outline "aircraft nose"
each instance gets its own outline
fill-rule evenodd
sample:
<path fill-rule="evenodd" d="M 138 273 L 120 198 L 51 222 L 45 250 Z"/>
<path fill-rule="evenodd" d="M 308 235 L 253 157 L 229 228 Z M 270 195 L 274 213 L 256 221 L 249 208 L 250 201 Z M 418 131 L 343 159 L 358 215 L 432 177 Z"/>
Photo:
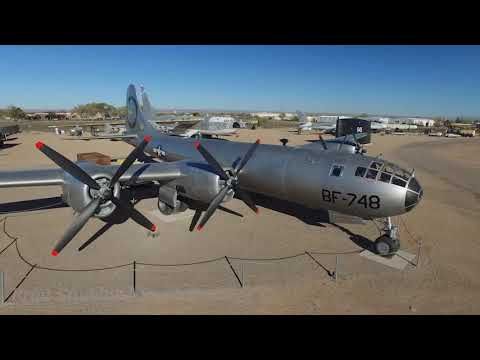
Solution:
<path fill-rule="evenodd" d="M 412 177 L 409 182 L 407 191 L 405 197 L 405 208 L 407 212 L 413 209 L 419 202 L 423 196 L 423 190 L 419 183 L 415 177 Z"/>

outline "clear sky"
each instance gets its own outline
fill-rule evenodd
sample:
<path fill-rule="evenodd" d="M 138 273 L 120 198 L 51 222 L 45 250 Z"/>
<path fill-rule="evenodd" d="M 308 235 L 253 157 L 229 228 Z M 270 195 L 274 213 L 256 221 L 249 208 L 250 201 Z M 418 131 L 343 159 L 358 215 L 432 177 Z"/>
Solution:
<path fill-rule="evenodd" d="M 76 105 L 93 101 L 110 103 L 117 106 L 124 105 L 126 89 L 129 83 L 143 84 L 155 108 L 182 108 L 293 111 L 297 109 L 307 112 L 341 112 L 415 115 L 480 116 L 480 46 L 202 46 L 38 46 L 0 46 L 0 108 L 13 104 L 25 108 L 70 108 Z"/>

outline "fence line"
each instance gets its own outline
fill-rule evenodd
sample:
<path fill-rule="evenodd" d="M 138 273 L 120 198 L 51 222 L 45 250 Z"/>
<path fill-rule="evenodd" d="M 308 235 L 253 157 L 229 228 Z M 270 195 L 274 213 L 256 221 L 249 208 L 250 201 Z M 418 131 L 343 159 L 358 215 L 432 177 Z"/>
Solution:
<path fill-rule="evenodd" d="M 243 262 L 250 262 L 280 261 L 305 256 L 311 259 L 333 279 L 337 281 L 338 256 L 358 254 L 367 250 L 361 249 L 339 252 L 330 252 L 308 251 L 288 256 L 267 258 L 253 258 L 233 257 L 225 256 L 188 263 L 166 264 L 137 262 L 136 260 L 128 263 L 118 265 L 99 268 L 77 269 L 56 268 L 40 266 L 32 263 L 25 258 L 21 252 L 18 245 L 18 238 L 13 236 L 7 232 L 6 225 L 9 216 L 0 219 L 0 223 L 3 223 L 3 232 L 12 241 L 0 251 L 1 256 L 11 245 L 15 244 L 16 252 L 19 258 L 31 268 L 28 271 L 22 279 L 10 293 L 4 301 L 7 302 L 31 273 L 35 269 L 50 271 L 65 272 L 91 272 L 118 269 L 133 266 L 133 293 L 136 294 L 136 276 L 137 266 L 158 267 L 178 267 L 205 264 L 225 260 L 229 266 L 240 286 L 244 288 L 243 271 Z M 336 255 L 335 271 L 329 270 L 318 261 L 313 255 Z M 417 261 L 414 263 L 397 254 L 399 256 L 408 263 L 416 267 L 418 266 L 418 261 L 420 254 L 421 241 L 414 238 L 402 218 L 403 226 L 406 230 L 408 234 L 417 244 Z M 241 272 L 241 278 L 237 273 L 229 260 L 236 260 L 241 262 L 242 271 Z M 0 278 L 0 285 L 4 282 L 4 278 Z M 0 289 L 0 293 L 3 295 L 3 289 Z M 4 274 L 0 272 L 0 277 Z"/>

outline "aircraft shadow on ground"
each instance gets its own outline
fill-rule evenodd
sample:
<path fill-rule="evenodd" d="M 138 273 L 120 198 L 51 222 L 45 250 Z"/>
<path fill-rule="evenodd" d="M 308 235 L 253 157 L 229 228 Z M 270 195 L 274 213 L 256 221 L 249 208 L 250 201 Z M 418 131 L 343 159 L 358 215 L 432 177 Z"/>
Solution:
<path fill-rule="evenodd" d="M 313 210 L 298 204 L 283 200 L 270 198 L 259 194 L 251 193 L 252 197 L 257 205 L 294 217 L 309 225 L 319 226 L 320 227 L 327 227 L 323 224 L 330 224 L 348 235 L 351 241 L 363 249 L 376 253 L 374 247 L 374 242 L 371 240 L 359 234 L 354 233 L 348 229 L 340 225 L 336 222 L 333 222 L 329 211 L 325 210 Z"/>
<path fill-rule="evenodd" d="M 21 201 L 12 202 L 0 204 L 0 214 L 14 213 L 19 212 L 29 212 L 44 209 L 51 209 L 58 208 L 67 207 L 68 205 L 64 203 L 61 197 L 57 196 L 58 197 L 52 197 L 37 199 Z"/>
<path fill-rule="evenodd" d="M 5 143 L 1 145 L 0 144 L 0 149 L 8 149 L 19 145 L 22 143 Z"/>

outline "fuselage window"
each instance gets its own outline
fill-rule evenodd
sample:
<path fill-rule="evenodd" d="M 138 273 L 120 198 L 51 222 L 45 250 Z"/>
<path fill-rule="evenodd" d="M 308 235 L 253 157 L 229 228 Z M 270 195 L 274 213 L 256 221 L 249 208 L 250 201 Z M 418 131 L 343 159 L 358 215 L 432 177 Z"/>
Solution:
<path fill-rule="evenodd" d="M 391 174 L 390 174 L 383 172 L 382 172 L 379 178 L 380 181 L 387 183 L 389 183 L 391 178 Z"/>
<path fill-rule="evenodd" d="M 355 174 L 355 176 L 362 177 L 365 175 L 367 169 L 364 167 L 357 167 Z"/>
<path fill-rule="evenodd" d="M 378 173 L 378 171 L 377 170 L 369 169 L 368 170 L 366 177 L 366 178 L 371 179 L 376 179 L 376 177 Z"/>
<path fill-rule="evenodd" d="M 336 176 L 338 177 L 342 175 L 343 170 L 344 166 L 342 165 L 333 165 L 331 171 L 330 175 L 332 176 Z"/>
<path fill-rule="evenodd" d="M 393 177 L 392 183 L 398 186 L 405 187 L 406 185 L 406 181 L 403 180 L 397 177 Z"/>

